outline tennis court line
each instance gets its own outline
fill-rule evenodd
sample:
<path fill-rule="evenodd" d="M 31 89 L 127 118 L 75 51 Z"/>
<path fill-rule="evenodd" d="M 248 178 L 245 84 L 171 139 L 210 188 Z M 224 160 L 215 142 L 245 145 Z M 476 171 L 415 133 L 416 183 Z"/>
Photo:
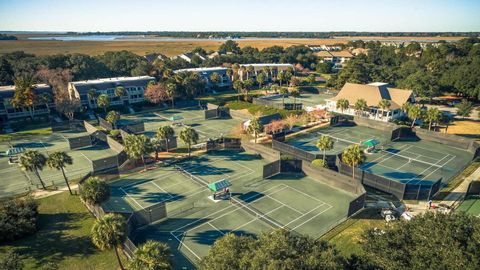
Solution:
<path fill-rule="evenodd" d="M 219 232 L 223 235 L 225 235 L 225 233 L 224 233 L 217 228 L 217 227 L 210 223 L 210 221 L 206 222 L 206 224 L 207 224 Z"/>
<path fill-rule="evenodd" d="M 308 222 L 320 215 L 329 210 L 332 208 L 331 204 L 328 208 L 318 213 L 312 217 L 308 219 L 300 224 L 291 229 L 292 230 L 294 230 Z"/>
<path fill-rule="evenodd" d="M 255 221 L 259 220 L 259 218 L 258 216 L 243 224 L 232 230 L 232 231 L 236 231 Z M 260 216 L 264 217 L 269 219 L 269 217 L 267 215 L 276 211 L 285 206 L 284 204 L 281 205 L 261 215 Z M 265 222 L 262 223 L 265 223 L 269 226 L 274 229 L 279 229 L 275 227 L 274 227 L 269 224 Z M 249 213 L 245 210 L 243 210 L 244 206 L 239 206 L 243 211 Z M 279 228 L 280 228 L 284 226 L 280 226 Z M 279 223 L 278 225 L 280 225 Z"/>
<path fill-rule="evenodd" d="M 145 208 L 138 203 L 135 199 L 126 192 L 124 191 L 122 187 L 119 187 L 119 188 L 125 195 L 133 200 L 137 205 L 141 207 L 141 209 L 145 210 Z"/>
<path fill-rule="evenodd" d="M 422 181 L 426 179 L 425 178 L 429 176 L 435 172 L 440 169 L 448 163 L 457 156 L 451 156 L 453 157 L 448 160 L 448 161 L 441 165 L 441 167 L 438 167 L 430 173 L 422 178 L 423 179 L 419 179 L 418 181 Z M 408 183 L 413 180 L 415 180 L 413 179 L 411 180 L 410 180 L 406 183 Z"/>
<path fill-rule="evenodd" d="M 367 164 L 371 166 L 360 166 L 359 168 L 363 170 L 369 169 L 377 165 L 379 165 L 383 162 L 394 157 L 396 155 L 394 155 L 389 152 L 387 152 L 391 154 L 390 155 L 386 153 L 382 152 L 381 156 L 380 156 Z M 408 145 L 399 150 L 401 151 L 400 152 L 405 150 L 412 146 L 410 145 Z M 382 159 L 379 163 L 373 163 L 378 160 L 379 160 Z M 383 167 L 387 167 L 389 168 L 391 167 L 385 166 Z M 387 157 L 388 158 L 385 158 L 383 157 Z M 391 157 L 388 157 L 389 155 Z M 393 169 L 392 167 L 391 169 Z"/>

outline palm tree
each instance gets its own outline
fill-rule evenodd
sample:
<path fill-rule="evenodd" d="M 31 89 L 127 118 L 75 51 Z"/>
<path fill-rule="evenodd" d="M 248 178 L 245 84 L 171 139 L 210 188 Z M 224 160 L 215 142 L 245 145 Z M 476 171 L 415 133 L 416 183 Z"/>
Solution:
<path fill-rule="evenodd" d="M 358 116 L 358 112 L 361 112 L 361 115 L 363 115 L 363 113 L 367 108 L 367 104 L 366 100 L 362 98 L 363 99 L 358 99 L 355 104 L 354 106 Z"/>
<path fill-rule="evenodd" d="M 48 116 L 50 116 L 50 109 L 49 104 L 53 102 L 53 99 L 51 94 L 47 93 L 44 93 L 39 96 L 39 101 L 45 105 L 47 109 L 48 113 Z"/>
<path fill-rule="evenodd" d="M 278 82 L 279 81 L 281 87 L 282 85 L 282 83 L 285 79 L 285 75 L 283 71 L 279 71 L 281 72 L 278 72 L 277 77 Z"/>
<path fill-rule="evenodd" d="M 228 68 L 226 71 L 227 76 L 229 76 L 229 78 L 230 76 L 232 83 L 234 79 L 233 75 L 234 73 L 232 68 Z"/>
<path fill-rule="evenodd" d="M 129 266 L 129 269 L 134 270 L 154 269 L 157 270 L 168 270 L 173 269 L 171 258 L 171 253 L 169 248 L 166 244 L 151 240 L 149 240 L 140 246 L 136 249 L 132 260 Z"/>
<path fill-rule="evenodd" d="M 262 88 L 263 83 L 264 83 L 266 78 L 264 73 L 262 72 L 261 72 L 257 75 L 256 79 L 258 84 L 259 84 L 259 88 Z M 266 91 L 266 95 L 267 93 L 268 95 L 267 90 L 264 90 Z"/>
<path fill-rule="evenodd" d="M 243 82 L 239 80 L 237 80 L 233 82 L 233 88 L 238 92 L 237 97 L 237 101 L 240 101 L 240 95 L 243 89 Z"/>
<path fill-rule="evenodd" d="M 282 96 L 282 106 L 284 109 L 284 103 L 285 105 L 284 99 L 285 101 L 285 96 L 289 93 L 288 90 L 288 89 L 281 87 L 279 88 L 279 92 Z"/>
<path fill-rule="evenodd" d="M 120 97 L 124 95 L 126 91 L 124 87 L 122 86 L 117 86 L 115 89 L 115 95 L 116 97 Z"/>
<path fill-rule="evenodd" d="M 417 119 L 421 117 L 422 113 L 422 111 L 420 107 L 418 106 L 412 105 L 408 111 L 408 117 L 413 120 L 412 121 L 411 128 L 413 128 Z"/>
<path fill-rule="evenodd" d="M 169 139 L 173 137 L 175 133 L 173 128 L 170 126 L 161 126 L 160 128 L 159 126 L 157 133 L 156 132 L 156 137 L 160 139 L 165 141 L 166 151 L 169 152 L 168 144 L 169 140 Z"/>
<path fill-rule="evenodd" d="M 382 99 L 378 104 L 378 107 L 381 108 L 381 113 L 382 111 L 380 118 L 383 118 L 384 111 L 390 108 L 391 107 L 391 103 L 390 101 L 386 99 Z"/>
<path fill-rule="evenodd" d="M 334 142 L 331 137 L 323 135 L 318 139 L 316 146 L 318 146 L 316 147 L 323 151 L 323 161 L 325 165 L 326 154 L 327 149 L 328 150 L 332 150 L 334 146 Z"/>
<path fill-rule="evenodd" d="M 46 164 L 46 157 L 41 153 L 35 150 L 27 150 L 21 155 L 20 156 L 19 163 L 23 170 L 32 172 L 36 175 L 40 182 L 44 190 L 46 190 L 46 188 L 45 184 L 40 176 L 39 171 L 43 170 L 43 169 Z"/>
<path fill-rule="evenodd" d="M 294 107 L 296 110 L 296 98 L 300 96 L 300 93 L 298 89 L 295 89 L 291 91 L 290 94 L 294 99 Z"/>
<path fill-rule="evenodd" d="M 242 82 L 244 79 L 244 75 L 247 73 L 247 77 L 248 77 L 248 73 L 245 71 L 247 71 L 246 67 L 245 66 L 241 66 L 240 69 L 240 78 Z"/>
<path fill-rule="evenodd" d="M 210 80 L 212 84 L 218 84 L 220 81 L 220 76 L 217 72 L 213 72 L 210 77 Z"/>
<path fill-rule="evenodd" d="M 405 114 L 406 115 L 408 116 L 408 113 L 412 106 L 409 102 L 405 102 L 407 103 L 402 104 L 401 110 L 402 108 L 402 110 Z"/>
<path fill-rule="evenodd" d="M 442 115 L 442 113 L 436 108 L 431 107 L 431 108 L 428 109 L 425 116 L 425 120 L 429 122 L 429 128 L 427 129 L 431 130 L 431 129 L 433 122 L 437 122 L 441 119 Z"/>
<path fill-rule="evenodd" d="M 174 108 L 174 102 L 175 92 L 177 88 L 177 85 L 174 83 L 167 83 L 165 86 L 168 97 L 171 99 L 172 108 Z"/>
<path fill-rule="evenodd" d="M 49 167 L 53 169 L 59 170 L 61 171 L 64 178 L 66 184 L 71 195 L 73 195 L 67 178 L 65 172 L 64 168 L 68 165 L 72 165 L 73 164 L 73 160 L 71 156 L 69 156 L 66 152 L 60 151 L 56 151 L 58 152 L 54 152 L 48 156 L 46 163 Z"/>
<path fill-rule="evenodd" d="M 246 70 L 247 70 L 247 74 L 246 72 L 247 76 L 247 81 L 249 77 L 249 74 L 253 73 L 255 69 L 254 68 L 252 65 L 249 65 Z"/>
<path fill-rule="evenodd" d="M 197 132 L 192 128 L 190 127 L 186 127 L 180 132 L 179 136 L 182 141 L 186 144 L 187 144 L 188 150 L 188 156 L 190 156 L 191 150 L 191 146 L 192 144 L 196 144 L 198 142 L 199 136 Z"/>
<path fill-rule="evenodd" d="M 339 99 L 336 104 L 336 108 L 341 110 L 342 114 L 344 113 L 344 110 L 348 109 L 350 104 L 349 105 L 349 101 L 346 99 Z"/>
<path fill-rule="evenodd" d="M 262 69 L 266 76 L 267 79 L 270 75 L 269 75 L 271 71 L 269 67 L 268 66 L 264 66 Z"/>
<path fill-rule="evenodd" d="M 93 89 L 88 90 L 87 95 L 89 102 L 93 104 L 95 99 L 97 96 L 97 94 L 96 89 L 92 88 Z"/>
<path fill-rule="evenodd" d="M 105 119 L 106 120 L 111 124 L 113 125 L 114 129 L 116 129 L 116 125 L 117 121 L 119 121 L 121 116 L 120 113 L 114 110 L 110 111 L 109 111 Z"/>
<path fill-rule="evenodd" d="M 151 150 L 151 148 L 152 148 L 150 143 L 149 138 L 142 134 L 143 135 L 141 135 L 130 134 L 126 136 L 124 141 L 125 151 L 130 158 L 136 159 L 141 158 L 143 166 L 146 171 L 146 166 L 144 156 L 148 154 Z"/>
<path fill-rule="evenodd" d="M 97 102 L 98 106 L 99 106 L 104 108 L 104 112 L 106 113 L 106 109 L 109 105 L 109 99 L 108 95 L 104 94 L 102 94 L 97 97 Z"/>
<path fill-rule="evenodd" d="M 263 126 L 260 121 L 259 119 L 260 118 L 256 116 L 250 120 L 250 124 L 248 126 L 247 132 L 253 135 L 254 137 L 255 143 L 257 143 L 257 139 L 259 132 L 260 134 L 263 129 Z"/>
<path fill-rule="evenodd" d="M 365 155 L 362 150 L 361 150 L 359 145 L 350 145 L 343 151 L 342 156 L 342 161 L 346 164 L 352 167 L 352 177 L 355 178 L 355 167 L 365 161 Z"/>
<path fill-rule="evenodd" d="M 101 250 L 107 250 L 114 249 L 119 265 L 122 270 L 124 269 L 118 252 L 118 248 L 124 243 L 127 237 L 127 228 L 125 218 L 119 214 L 115 214 L 109 213 L 101 218 L 96 220 L 92 228 L 92 242 Z"/>

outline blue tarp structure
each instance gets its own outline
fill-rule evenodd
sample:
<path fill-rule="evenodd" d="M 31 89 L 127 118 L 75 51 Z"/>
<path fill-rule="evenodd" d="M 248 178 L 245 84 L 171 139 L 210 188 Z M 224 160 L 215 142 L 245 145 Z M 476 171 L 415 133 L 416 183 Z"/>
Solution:
<path fill-rule="evenodd" d="M 213 183 L 208 184 L 209 189 L 215 192 L 216 192 L 231 186 L 231 184 L 228 180 L 224 179 Z"/>

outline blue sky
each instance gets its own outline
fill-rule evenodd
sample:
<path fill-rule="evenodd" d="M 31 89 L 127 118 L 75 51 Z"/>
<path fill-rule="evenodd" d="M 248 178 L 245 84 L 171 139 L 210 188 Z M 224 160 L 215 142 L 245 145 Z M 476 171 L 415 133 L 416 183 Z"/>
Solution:
<path fill-rule="evenodd" d="M 357 1 L 349 0 L 309 0 L 234 0 L 149 0 L 0 0 L 0 30 L 31 31 L 200 31 L 480 31 L 480 0 L 361 0 Z"/>

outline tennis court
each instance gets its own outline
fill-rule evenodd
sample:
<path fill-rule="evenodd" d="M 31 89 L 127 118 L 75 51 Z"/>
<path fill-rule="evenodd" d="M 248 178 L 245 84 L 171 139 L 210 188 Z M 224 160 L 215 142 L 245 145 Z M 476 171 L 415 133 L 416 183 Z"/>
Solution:
<path fill-rule="evenodd" d="M 317 94 L 313 93 L 306 92 L 302 92 L 300 96 L 295 99 L 291 96 L 285 97 L 284 101 L 282 101 L 282 96 L 280 95 L 275 95 L 262 97 L 262 99 L 269 100 L 271 100 L 278 104 L 282 104 L 283 102 L 288 103 L 292 103 L 303 104 L 304 108 L 306 106 L 311 106 L 322 105 L 326 103 L 326 101 L 324 100 L 334 97 L 334 94 L 329 94 L 325 92 L 321 92 Z"/>
<path fill-rule="evenodd" d="M 60 133 L 55 133 L 47 136 L 37 136 L 0 144 L 0 152 L 3 153 L 12 147 L 23 148 L 26 150 L 36 150 L 47 156 L 50 153 L 57 151 L 63 151 L 68 153 L 73 159 L 73 165 L 66 165 L 65 172 L 68 179 L 72 180 L 80 178 L 92 170 L 92 165 L 91 160 L 94 160 L 115 155 L 117 153 L 105 146 L 92 146 L 74 150 L 70 150 L 64 134 Z M 0 157 L 0 172 L 2 176 L 2 181 L 0 181 L 0 197 L 9 196 L 41 188 L 41 184 L 36 175 L 31 172 L 23 171 L 18 163 L 9 164 L 8 157 L 2 154 Z M 46 166 L 39 174 L 47 186 L 52 186 L 63 187 L 65 184 L 62 172 L 57 170 L 51 169 Z"/>
<path fill-rule="evenodd" d="M 473 215 L 477 217 L 480 217 L 480 195 L 467 195 L 467 196 L 463 202 L 461 203 L 457 209 L 457 211 L 461 211 Z"/>
<path fill-rule="evenodd" d="M 208 138 L 212 138 L 229 135 L 234 127 L 239 125 L 242 121 L 237 119 L 210 119 L 206 120 L 204 114 L 204 110 L 198 106 L 191 107 L 176 109 L 168 109 L 151 112 L 141 113 L 133 115 L 122 115 L 122 119 L 128 120 L 143 121 L 145 125 L 145 134 L 150 137 L 154 137 L 159 127 L 167 125 L 171 125 L 174 129 L 176 136 L 187 126 L 194 128 L 199 133 L 199 142 L 205 142 Z M 183 145 L 183 142 L 179 141 L 179 145 Z"/>
<path fill-rule="evenodd" d="M 175 264 L 180 267 L 185 267 L 192 262 L 197 262 L 208 253 L 209 247 L 219 238 L 228 233 L 234 233 L 240 235 L 256 235 L 279 228 L 284 228 L 296 233 L 308 235 L 317 238 L 334 226 L 345 219 L 349 203 L 355 196 L 318 182 L 308 177 L 289 175 L 278 175 L 270 180 L 259 180 L 244 186 L 234 182 L 231 189 L 233 195 L 232 202 L 224 201 L 217 203 L 209 203 L 205 200 L 197 202 L 200 206 L 169 217 L 166 221 L 153 225 L 142 230 L 136 240 L 141 242 L 150 239 L 155 239 L 170 245 L 175 255 Z"/>
<path fill-rule="evenodd" d="M 201 198 L 210 193 L 206 185 L 224 179 L 226 179 L 233 184 L 238 183 L 243 183 L 254 178 L 261 177 L 262 163 L 253 164 L 251 160 L 258 160 L 257 156 L 252 154 L 229 151 L 222 151 L 217 154 L 213 153 L 185 161 L 174 166 L 159 168 L 145 172 L 131 175 L 120 179 L 110 184 L 111 194 L 111 198 L 103 204 L 104 209 L 121 212 L 130 212 L 146 208 L 156 204 L 167 202 L 167 211 L 175 211 L 186 206 L 182 203 L 188 198 Z"/>
<path fill-rule="evenodd" d="M 361 126 L 342 126 L 340 127 L 325 127 L 309 133 L 299 136 L 287 141 L 286 143 L 294 146 L 303 150 L 318 154 L 324 154 L 316 146 L 318 140 L 322 135 L 331 137 L 334 142 L 334 146 L 332 150 L 327 150 L 326 155 L 336 155 L 340 153 L 348 146 L 354 144 L 359 144 L 370 139 L 375 139 L 384 144 L 390 140 L 390 135 L 377 130 Z"/>
<path fill-rule="evenodd" d="M 330 136 L 334 141 L 334 148 L 326 153 L 330 155 L 336 155 L 340 153 L 348 146 L 354 144 L 361 144 L 366 141 L 372 139 L 376 139 L 380 143 L 372 153 L 367 153 L 365 162 L 359 166 L 360 169 L 405 184 L 414 184 L 431 185 L 440 179 L 446 183 L 463 168 L 464 164 L 468 164 L 472 157 L 470 153 L 461 149 L 438 143 L 422 140 L 399 141 L 401 140 L 391 141 L 391 133 L 378 130 L 362 126 L 341 126 L 337 127 L 329 127 L 320 129 L 312 133 L 296 137 L 286 143 L 307 151 L 320 154 L 324 152 L 316 148 L 316 142 L 321 135 Z"/>

